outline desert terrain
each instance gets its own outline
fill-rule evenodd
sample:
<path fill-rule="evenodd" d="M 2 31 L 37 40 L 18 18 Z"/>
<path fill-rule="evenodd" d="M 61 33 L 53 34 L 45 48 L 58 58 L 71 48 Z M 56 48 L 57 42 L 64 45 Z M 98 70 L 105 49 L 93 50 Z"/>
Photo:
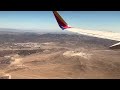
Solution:
<path fill-rule="evenodd" d="M 32 33 L 15 33 L 1 32 L 0 35 L 0 74 L 1 78 L 4 78 L 5 76 L 9 76 L 9 79 L 120 79 L 120 51 L 119 49 L 115 50 L 109 49 L 109 46 L 118 42 L 114 41 L 97 38 L 81 35 L 71 34 L 56 34 L 48 33 L 44 34 Z"/>

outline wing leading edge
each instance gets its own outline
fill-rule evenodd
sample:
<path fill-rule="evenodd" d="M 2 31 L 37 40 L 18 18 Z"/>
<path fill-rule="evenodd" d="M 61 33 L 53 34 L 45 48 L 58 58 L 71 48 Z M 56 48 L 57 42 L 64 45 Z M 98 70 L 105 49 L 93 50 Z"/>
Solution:
<path fill-rule="evenodd" d="M 68 25 L 65 21 L 59 14 L 57 11 L 53 11 L 53 13 L 56 19 L 58 24 L 62 30 L 66 30 L 76 33 L 85 35 L 99 38 L 108 39 L 118 41 L 120 41 L 120 33 L 109 32 L 105 31 L 100 31 L 90 30 L 86 30 L 78 28 L 70 27 Z M 120 49 L 120 42 L 116 44 L 110 46 L 109 48 L 114 49 Z"/>

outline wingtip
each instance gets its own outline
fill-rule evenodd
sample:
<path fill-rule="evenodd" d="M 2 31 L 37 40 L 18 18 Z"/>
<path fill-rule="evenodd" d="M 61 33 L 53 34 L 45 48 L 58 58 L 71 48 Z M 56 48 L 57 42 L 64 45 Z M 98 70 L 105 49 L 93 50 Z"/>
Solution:
<path fill-rule="evenodd" d="M 65 21 L 60 15 L 58 12 L 59 11 L 53 11 L 53 13 L 59 26 L 62 30 L 69 28 L 72 28 L 70 27 L 69 27 L 67 23 Z"/>

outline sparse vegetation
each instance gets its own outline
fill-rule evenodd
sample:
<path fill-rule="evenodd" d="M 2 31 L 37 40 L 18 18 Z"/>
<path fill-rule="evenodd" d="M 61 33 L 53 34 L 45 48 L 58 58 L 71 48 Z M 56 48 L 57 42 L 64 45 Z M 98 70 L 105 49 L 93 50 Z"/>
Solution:
<path fill-rule="evenodd" d="M 109 46 L 117 42 L 115 41 L 106 40 L 102 39 L 98 39 L 91 37 L 80 35 L 70 34 L 45 34 L 25 33 L 8 33 L 8 34 L 4 32 L 3 34 L 0 34 L 0 70 L 4 71 L 6 73 L 12 74 L 12 78 L 120 78 L 120 60 L 120 52 L 118 49 L 117 51 L 109 50 L 108 47 Z M 13 60 L 10 58 L 14 56 Z"/>

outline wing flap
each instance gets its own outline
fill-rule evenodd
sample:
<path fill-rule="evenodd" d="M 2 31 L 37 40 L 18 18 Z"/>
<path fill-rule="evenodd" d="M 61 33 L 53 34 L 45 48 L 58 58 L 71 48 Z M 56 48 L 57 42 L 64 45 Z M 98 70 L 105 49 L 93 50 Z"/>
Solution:
<path fill-rule="evenodd" d="M 111 49 L 120 49 L 120 42 L 118 43 L 117 43 L 109 47 Z"/>

